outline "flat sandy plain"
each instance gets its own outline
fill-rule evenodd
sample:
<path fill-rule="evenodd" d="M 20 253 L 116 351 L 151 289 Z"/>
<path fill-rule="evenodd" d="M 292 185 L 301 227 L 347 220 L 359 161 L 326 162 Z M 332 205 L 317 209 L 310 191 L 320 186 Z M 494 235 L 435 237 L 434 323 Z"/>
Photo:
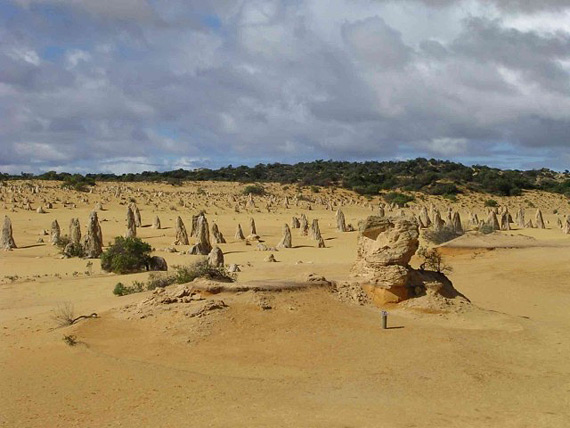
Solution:
<path fill-rule="evenodd" d="M 183 186 L 100 183 L 90 195 L 60 189 L 58 183 L 46 182 L 36 195 L 29 188 L 15 195 L 3 189 L 0 216 L 10 215 L 18 249 L 0 255 L 0 426 L 11 427 L 530 427 L 570 427 L 570 238 L 556 227 L 555 209 L 565 216 L 570 208 L 564 197 L 530 192 L 518 198 L 498 199 L 512 210 L 531 203 L 541 208 L 548 223 L 546 230 L 528 229 L 503 232 L 484 237 L 469 234 L 441 250 L 454 270 L 449 276 L 457 289 L 473 301 L 470 311 L 437 313 L 389 307 L 389 330 L 381 330 L 379 308 L 344 302 L 325 289 L 311 288 L 301 291 L 220 293 L 228 307 L 203 317 L 187 318 L 180 309 L 168 307 L 142 319 L 123 309 L 148 297 L 152 292 L 117 297 L 112 294 L 115 283 L 146 279 L 148 273 L 119 276 L 102 272 L 97 260 L 90 269 L 84 259 L 62 259 L 56 247 L 36 241 L 56 218 L 65 232 L 72 217 L 79 217 L 84 231 L 89 212 L 101 201 L 105 209 L 99 213 L 105 243 L 125 231 L 125 203 L 135 198 L 145 226 L 158 214 L 165 229 L 140 228 L 137 235 L 157 249 L 154 254 L 165 257 L 170 266 L 189 263 L 197 257 L 162 251 L 173 244 L 175 218 L 180 215 L 189 229 L 191 215 L 204 208 L 209 222 L 215 221 L 229 242 L 221 245 L 227 263 L 241 264 L 238 283 L 256 280 L 302 280 L 311 272 L 339 282 L 348 278 L 356 256 L 357 232 L 337 233 L 333 213 L 323 204 L 302 202 L 287 208 L 276 202 L 268 213 L 263 199 L 256 198 L 257 208 L 236 213 L 227 195 L 239 195 L 244 185 L 228 183 L 188 183 Z M 302 213 L 318 219 L 327 248 L 315 249 L 315 242 L 293 230 L 293 248 L 276 251 L 277 264 L 262 261 L 268 255 L 233 238 L 237 222 L 248 235 L 248 219 L 254 216 L 258 233 L 269 247 L 278 244 L 283 224 Z M 366 200 L 340 190 L 305 191 L 306 198 L 343 199 L 347 222 L 354 224 L 372 213 Z M 77 315 L 97 312 L 100 318 L 84 320 L 66 328 L 54 328 L 53 309 L 63 302 L 72 302 Z M 450 205 L 460 212 L 465 224 L 470 208 L 482 214 L 485 195 L 469 195 Z M 33 208 L 50 200 L 54 205 L 45 215 L 19 208 L 23 199 L 29 199 Z M 267 190 L 282 200 L 285 194 L 294 195 L 294 188 L 268 184 Z M 68 347 L 62 337 L 73 334 L 80 343 Z M 423 202 L 445 207 L 451 204 L 435 197 Z M 263 311 L 258 304 L 261 297 L 272 307 Z M 64 207 L 63 202 L 76 202 L 76 208 Z M 534 209 L 526 209 L 527 216 L 534 218 Z M 123 189 L 119 197 L 113 195 L 119 186 Z"/>

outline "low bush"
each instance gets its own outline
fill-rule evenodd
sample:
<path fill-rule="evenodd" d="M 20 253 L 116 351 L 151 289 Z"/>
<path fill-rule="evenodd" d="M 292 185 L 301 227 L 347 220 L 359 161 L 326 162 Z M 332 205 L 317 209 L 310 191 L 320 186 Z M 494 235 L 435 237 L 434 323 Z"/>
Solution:
<path fill-rule="evenodd" d="M 485 207 L 498 207 L 498 205 L 499 205 L 497 201 L 492 199 L 488 199 L 490 200 L 486 200 L 484 204 Z"/>
<path fill-rule="evenodd" d="M 407 203 L 414 201 L 416 199 L 412 196 L 397 192 L 391 192 L 384 195 L 383 196 L 384 200 L 388 203 L 390 204 L 394 203 L 400 207 L 404 207 Z"/>
<path fill-rule="evenodd" d="M 265 195 L 266 192 L 264 187 L 260 185 L 256 184 L 254 185 L 249 185 L 244 188 L 242 193 L 245 195 L 250 195 L 248 194 L 256 195 L 260 196 Z"/>
<path fill-rule="evenodd" d="M 85 256 L 85 252 L 84 247 L 80 244 L 72 244 L 71 240 L 67 235 L 63 235 L 56 241 L 56 245 L 59 250 L 63 254 L 68 257 L 78 257 L 80 258 Z"/>
<path fill-rule="evenodd" d="M 204 278 L 226 282 L 231 282 L 235 280 L 235 275 L 229 273 L 225 267 L 216 267 L 210 266 L 205 258 L 197 261 L 187 266 L 174 266 L 175 273 L 174 275 L 176 283 L 181 284 L 190 282 L 197 278 Z"/>
<path fill-rule="evenodd" d="M 101 254 L 101 266 L 103 270 L 120 274 L 143 271 L 146 267 L 150 260 L 150 255 L 152 248 L 148 243 L 144 242 L 139 238 L 132 238 L 116 237 L 114 243 L 106 250 Z"/>
<path fill-rule="evenodd" d="M 482 224 L 478 229 L 480 233 L 485 234 L 490 234 L 495 232 L 494 228 L 490 225 L 486 224 Z"/>
<path fill-rule="evenodd" d="M 191 282 L 197 278 L 205 278 L 222 282 L 233 282 L 235 279 L 235 274 L 229 273 L 225 267 L 213 267 L 208 264 L 207 259 L 203 258 L 187 266 L 173 266 L 174 274 L 158 273 L 151 273 L 148 280 L 145 282 L 135 280 L 131 286 L 127 286 L 120 282 L 116 284 L 113 293 L 118 296 L 122 296 L 130 294 L 153 290 L 157 288 L 163 288 L 173 284 L 183 284 Z"/>

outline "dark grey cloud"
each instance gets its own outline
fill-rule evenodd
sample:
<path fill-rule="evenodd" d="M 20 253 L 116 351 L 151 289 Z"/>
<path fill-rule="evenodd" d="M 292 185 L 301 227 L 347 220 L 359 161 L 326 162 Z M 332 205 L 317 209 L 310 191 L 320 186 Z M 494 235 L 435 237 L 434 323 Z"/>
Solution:
<path fill-rule="evenodd" d="M 515 166 L 540 160 L 554 167 L 570 153 L 569 129 L 570 113 L 570 32 L 513 27 L 511 17 L 525 13 L 531 15 L 537 11 L 524 2 L 509 2 L 498 8 L 465 9 L 456 2 L 421 2 L 429 9 L 409 8 L 409 3 L 337 0 L 297 2 L 270 0 L 163 1 L 121 0 L 100 2 L 53 0 L 15 0 L 10 4 L 10 19 L 0 20 L 0 170 L 53 169 L 133 170 L 326 158 L 360 159 L 425 155 L 466 160 L 492 154 L 488 162 L 499 162 L 510 153 L 518 154 Z M 427 24 L 413 28 L 428 12 L 449 19 L 449 30 Z M 559 2 L 547 2 L 540 11 L 555 10 Z"/>

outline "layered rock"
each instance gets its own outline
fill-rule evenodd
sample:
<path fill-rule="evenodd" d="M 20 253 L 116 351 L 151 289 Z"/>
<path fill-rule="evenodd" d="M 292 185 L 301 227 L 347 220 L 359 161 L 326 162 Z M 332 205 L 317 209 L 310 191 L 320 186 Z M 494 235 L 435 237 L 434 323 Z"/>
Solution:
<path fill-rule="evenodd" d="M 452 298 L 458 295 L 451 283 L 443 273 L 421 270 L 415 270 L 409 266 L 409 262 L 418 249 L 419 243 L 419 226 L 416 220 L 411 220 L 404 218 L 384 218 L 376 216 L 372 216 L 360 222 L 357 258 L 352 270 L 352 275 L 357 278 L 363 288 L 376 304 L 397 303 L 415 297 L 431 293 L 436 293 L 448 298 Z"/>

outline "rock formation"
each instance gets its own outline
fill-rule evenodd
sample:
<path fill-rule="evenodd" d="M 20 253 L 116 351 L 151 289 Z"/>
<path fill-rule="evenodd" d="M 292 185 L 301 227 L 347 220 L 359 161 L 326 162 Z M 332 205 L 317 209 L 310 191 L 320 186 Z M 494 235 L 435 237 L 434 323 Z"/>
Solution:
<path fill-rule="evenodd" d="M 283 229 L 283 236 L 281 240 L 277 246 L 279 248 L 292 248 L 292 240 L 291 231 L 288 225 L 289 224 L 284 224 Z"/>
<path fill-rule="evenodd" d="M 222 251 L 218 246 L 214 246 L 208 255 L 208 264 L 213 267 L 220 267 L 224 266 L 224 256 Z"/>
<path fill-rule="evenodd" d="M 175 238 L 174 245 L 189 245 L 189 240 L 187 232 L 184 224 L 183 221 L 179 215 L 176 220 L 175 227 Z"/>
<path fill-rule="evenodd" d="M 298 218 L 294 216 L 292 218 L 291 228 L 296 229 L 300 228 L 300 222 Z"/>
<path fill-rule="evenodd" d="M 434 231 L 440 231 L 444 228 L 445 224 L 445 223 L 441 217 L 441 215 L 439 211 L 435 209 L 433 217 L 432 226 Z"/>
<path fill-rule="evenodd" d="M 403 218 L 383 218 L 376 216 L 372 216 L 360 222 L 357 258 L 352 270 L 353 276 L 357 278 L 363 288 L 370 296 L 376 304 L 397 303 L 411 298 L 433 293 L 439 294 L 447 298 L 452 298 L 460 296 L 443 273 L 421 270 L 414 270 L 409 265 L 410 260 L 417 250 L 419 245 L 419 226 L 416 221 Z"/>
<path fill-rule="evenodd" d="M 59 224 L 57 220 L 54 220 L 51 225 L 50 236 L 50 241 L 52 245 L 56 245 L 59 241 L 61 236 L 61 230 Z"/>
<path fill-rule="evenodd" d="M 521 208 L 517 211 L 516 216 L 516 224 L 521 228 L 525 228 L 526 225 L 525 220 L 525 215 L 524 210 L 525 209 Z"/>
<path fill-rule="evenodd" d="M 84 247 L 84 251 L 87 258 L 97 258 L 101 255 L 102 251 L 103 242 L 101 229 L 96 211 L 91 211 L 89 219 L 87 229 L 87 233 L 85 238 Z"/>
<path fill-rule="evenodd" d="M 0 248 L 5 250 L 9 250 L 17 248 L 13 236 L 13 232 L 11 220 L 8 216 L 5 216 L 4 219 L 1 238 L 0 243 Z"/>
<path fill-rule="evenodd" d="M 249 222 L 250 224 L 250 235 L 257 235 L 256 226 L 254 218 L 252 217 Z"/>
<path fill-rule="evenodd" d="M 212 242 L 215 244 L 226 243 L 226 241 L 222 233 L 220 232 L 218 227 L 216 223 L 212 223 L 211 230 Z"/>
<path fill-rule="evenodd" d="M 150 258 L 148 265 L 148 270 L 151 271 L 166 271 L 168 270 L 168 266 L 166 260 L 162 257 L 156 256 L 154 256 Z"/>
<path fill-rule="evenodd" d="M 564 222 L 563 223 L 562 230 L 564 234 L 570 234 L 570 214 L 568 215 L 567 215 Z"/>
<path fill-rule="evenodd" d="M 238 224 L 236 229 L 235 238 L 236 239 L 241 240 L 245 240 L 245 235 L 244 237 L 243 231 L 241 227 L 241 224 Z"/>
<path fill-rule="evenodd" d="M 426 228 L 430 227 L 432 223 L 429 216 L 427 208 L 423 206 L 418 217 L 420 227 L 425 228 Z M 381 215 L 382 218 L 385 215 Z"/>
<path fill-rule="evenodd" d="M 344 213 L 339 209 L 336 212 L 335 219 L 336 217 L 337 230 L 340 232 L 345 232 L 347 231 Z"/>
<path fill-rule="evenodd" d="M 500 229 L 500 225 L 495 212 L 496 211 L 490 210 L 487 218 L 484 224 L 491 228 L 495 231 Z"/>
<path fill-rule="evenodd" d="M 133 205 L 133 211 L 135 222 L 136 227 L 141 227 L 142 225 L 142 223 L 140 211 L 138 207 L 134 204 Z"/>
<path fill-rule="evenodd" d="M 127 223 L 127 229 L 125 235 L 126 238 L 133 238 L 137 236 L 135 215 L 130 205 L 129 207 L 127 207 L 126 219 Z"/>
<path fill-rule="evenodd" d="M 308 221 L 307 217 L 303 214 L 302 213 L 300 220 L 300 235 L 303 236 L 307 236 L 308 234 L 309 228 Z"/>
<path fill-rule="evenodd" d="M 462 235 L 464 232 L 459 212 L 454 212 L 451 219 L 451 227 L 454 232 L 459 235 Z"/>
<path fill-rule="evenodd" d="M 318 241 L 322 238 L 318 221 L 318 219 L 313 219 L 311 226 L 311 239 L 317 241 Z"/>
<path fill-rule="evenodd" d="M 499 220 L 499 222 L 500 230 L 505 231 L 511 230 L 510 229 L 510 224 L 509 219 L 510 221 L 510 216 L 508 212 L 503 212 L 500 217 Z"/>
<path fill-rule="evenodd" d="M 81 243 L 81 232 L 80 223 L 78 218 L 72 218 L 70 222 L 69 231 L 69 235 L 70 243 L 74 244 L 75 245 L 80 245 Z"/>
<path fill-rule="evenodd" d="M 197 241 L 195 245 L 191 247 L 189 253 L 195 255 L 207 255 L 211 252 L 212 248 L 210 241 L 209 234 L 209 229 L 207 220 L 204 214 L 201 214 L 198 219 L 197 232 Z"/>
<path fill-rule="evenodd" d="M 546 227 L 544 222 L 542 213 L 540 209 L 537 209 L 537 211 L 535 217 L 535 224 L 536 228 L 543 229 L 547 228 Z"/>
<path fill-rule="evenodd" d="M 161 229 L 161 222 L 159 217 L 157 216 L 155 216 L 152 226 L 153 229 L 157 229 L 157 230 Z"/>

